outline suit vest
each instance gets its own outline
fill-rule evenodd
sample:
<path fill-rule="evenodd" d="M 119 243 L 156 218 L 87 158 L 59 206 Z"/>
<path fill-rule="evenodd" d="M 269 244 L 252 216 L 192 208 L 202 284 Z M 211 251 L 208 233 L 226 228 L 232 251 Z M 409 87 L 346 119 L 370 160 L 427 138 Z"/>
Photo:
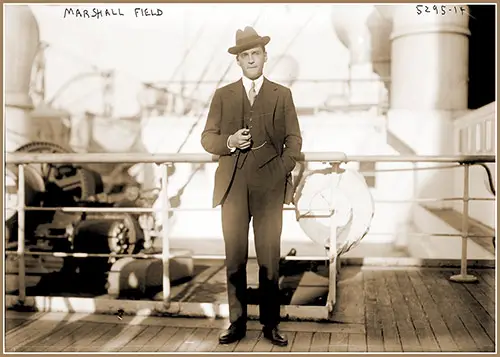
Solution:
<path fill-rule="evenodd" d="M 243 98 L 242 113 L 244 127 L 249 129 L 252 137 L 252 144 L 250 148 L 240 152 L 238 159 L 238 168 L 242 167 L 248 155 L 254 155 L 258 166 L 262 166 L 266 162 L 276 155 L 276 151 L 269 138 L 266 130 L 264 120 L 268 120 L 271 118 L 265 115 L 263 106 L 265 93 L 265 85 L 262 86 L 252 105 L 250 103 L 244 86 L 242 84 L 242 94 Z"/>

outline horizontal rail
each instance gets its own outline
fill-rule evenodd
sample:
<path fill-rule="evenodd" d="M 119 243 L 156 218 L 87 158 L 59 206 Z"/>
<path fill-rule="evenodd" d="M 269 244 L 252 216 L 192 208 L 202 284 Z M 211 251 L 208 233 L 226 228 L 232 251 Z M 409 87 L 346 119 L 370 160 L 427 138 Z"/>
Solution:
<path fill-rule="evenodd" d="M 148 213 L 161 212 L 162 208 L 123 207 L 41 207 L 27 206 L 24 211 L 53 211 L 73 213 L 87 212 L 102 213 Z M 426 198 L 402 200 L 374 200 L 375 203 L 398 203 L 431 202 L 454 201 L 461 201 L 464 199 L 460 197 L 452 197 L 450 198 Z M 189 211 L 193 212 L 200 211 L 220 211 L 220 207 L 213 208 L 195 207 L 190 207 L 176 208 L 170 207 L 167 211 Z M 476 198 L 472 197 L 467 200 L 472 201 L 494 201 L 495 198 L 480 197 Z M 309 211 L 321 211 L 326 210 L 323 208 L 310 208 Z M 284 207 L 283 210 L 288 211 L 295 211 L 296 209 L 292 207 Z"/>
<path fill-rule="evenodd" d="M 47 163 L 72 164 L 124 163 L 128 164 L 145 163 L 204 163 L 217 162 L 219 156 L 202 153 L 183 153 L 161 154 L 135 153 L 25 153 L 15 153 L 6 153 L 6 164 L 13 164 Z M 349 156 L 340 152 L 307 152 L 302 154 L 300 161 L 315 162 L 408 162 L 414 163 L 419 162 L 452 163 L 492 163 L 497 161 L 495 155 L 466 155 L 444 156 L 432 155 L 424 156 L 408 155 L 410 156 L 398 155 L 380 155 L 358 156 Z"/>
<path fill-rule="evenodd" d="M 107 258 L 112 257 L 121 258 L 125 258 L 129 257 L 134 258 L 155 258 L 162 259 L 162 253 L 148 254 L 125 254 L 103 253 L 84 253 L 78 252 L 74 253 L 60 252 L 34 251 L 26 251 L 23 255 L 40 256 L 68 257 L 81 258 L 95 257 L 98 258 Z M 185 256 L 188 254 L 171 254 L 167 257 L 172 258 L 180 256 Z M 18 255 L 18 252 L 14 251 L 6 251 L 5 254 L 8 255 Z"/>
<path fill-rule="evenodd" d="M 406 235 L 411 236 L 438 237 L 460 237 L 464 236 L 462 234 L 444 233 L 419 232 L 409 233 L 407 231 Z M 369 231 L 366 235 L 367 236 L 386 236 L 393 235 L 396 233 L 394 232 L 373 232 Z M 468 234 L 467 237 L 474 238 L 493 238 L 496 236 L 494 235 L 474 235 Z"/>
<path fill-rule="evenodd" d="M 154 253 L 150 254 L 146 253 L 132 254 L 102 253 L 86 253 L 78 252 L 74 253 L 62 252 L 32 251 L 25 251 L 23 255 L 40 256 L 67 257 L 84 258 L 94 257 L 99 258 L 99 257 L 104 258 L 114 257 L 119 258 L 131 257 L 136 258 L 155 258 L 162 259 L 162 253 Z M 435 233 L 416 232 L 406 234 L 409 236 L 445 237 L 452 238 L 462 237 L 462 234 Z M 288 260 L 309 260 L 302 256 L 288 256 L 286 257 L 282 257 Z M 371 232 L 366 235 L 374 236 L 389 235 L 394 233 L 386 232 Z M 493 238 L 495 235 L 468 235 L 468 238 Z M 12 256 L 18 256 L 19 252 L 11 250 L 6 250 L 4 254 Z M 186 256 L 186 254 L 169 254 L 169 258 L 172 258 L 182 256 Z M 199 254 L 195 256 L 200 259 L 202 258 L 206 259 L 212 255 L 208 255 Z M 14 249 L 14 245 L 9 248 Z M 221 257 L 225 257 L 222 254 Z"/>
<path fill-rule="evenodd" d="M 24 255 L 37 256 L 50 256 L 63 258 L 67 257 L 82 258 L 106 258 L 110 257 L 117 258 L 153 258 L 162 259 L 162 253 L 146 254 L 116 254 L 108 253 L 110 254 L 100 253 L 68 253 L 64 252 L 28 251 L 23 253 Z M 193 259 L 209 259 L 213 258 L 218 259 L 225 259 L 225 255 L 198 255 L 176 254 L 170 254 L 169 259 L 188 256 Z M 280 259 L 288 260 L 328 260 L 326 254 L 324 257 L 318 256 L 285 256 Z M 19 254 L 15 251 L 5 251 L 5 254 L 11 256 L 16 256 Z"/>
<path fill-rule="evenodd" d="M 26 207 L 24 211 L 54 211 L 72 213 L 88 212 L 99 213 L 149 213 L 160 212 L 164 210 L 161 208 L 153 208 L 131 207 Z M 180 208 L 173 208 L 171 207 L 166 210 L 171 211 L 220 211 L 220 207 L 214 208 L 209 208 L 195 207 L 191 208 L 187 207 Z M 313 209 L 315 208 L 309 209 L 312 211 L 322 211 L 329 212 L 331 211 L 324 208 Z M 292 207 L 284 207 L 283 210 L 290 211 L 296 210 Z"/>
<path fill-rule="evenodd" d="M 294 83 L 338 83 L 361 82 L 369 82 L 380 83 L 384 81 L 389 82 L 391 81 L 390 77 L 382 77 L 380 78 L 326 78 L 322 79 L 318 78 L 298 78 L 294 80 Z M 181 84 L 185 85 L 192 84 L 200 85 L 209 84 L 222 84 L 231 83 L 231 80 L 225 80 L 221 81 L 220 79 L 196 80 L 164 80 L 158 81 L 151 83 L 151 87 L 154 88 L 161 87 L 159 88 L 163 89 L 162 85 Z M 281 79 L 274 79 L 275 82 L 282 83 L 290 82 L 290 78 L 283 78 Z"/>
<path fill-rule="evenodd" d="M 461 201 L 464 199 L 461 197 L 452 197 L 448 198 L 425 198 L 402 200 L 374 200 L 375 203 L 408 203 L 429 202 L 433 202 L 454 201 Z M 477 198 L 469 198 L 469 201 L 494 201 L 495 199 L 496 198 L 479 197 Z"/>

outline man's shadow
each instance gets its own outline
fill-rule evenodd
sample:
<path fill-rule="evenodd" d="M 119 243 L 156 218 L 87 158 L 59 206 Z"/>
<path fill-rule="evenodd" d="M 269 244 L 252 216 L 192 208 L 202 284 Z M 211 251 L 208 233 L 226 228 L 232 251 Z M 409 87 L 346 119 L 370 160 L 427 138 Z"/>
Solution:
<path fill-rule="evenodd" d="M 312 273 L 320 277 L 328 279 L 329 273 L 327 260 L 314 261 L 306 260 L 287 260 L 286 256 L 295 256 L 297 252 L 293 248 L 285 257 L 281 258 L 279 266 L 280 302 L 281 305 L 290 305 L 294 296 L 306 273 Z M 249 304 L 258 305 L 260 300 L 258 288 L 248 287 L 247 290 L 247 300 Z M 326 301 L 326 294 L 321 294 L 321 293 L 316 296 L 311 296 L 306 305 L 323 305 Z"/>

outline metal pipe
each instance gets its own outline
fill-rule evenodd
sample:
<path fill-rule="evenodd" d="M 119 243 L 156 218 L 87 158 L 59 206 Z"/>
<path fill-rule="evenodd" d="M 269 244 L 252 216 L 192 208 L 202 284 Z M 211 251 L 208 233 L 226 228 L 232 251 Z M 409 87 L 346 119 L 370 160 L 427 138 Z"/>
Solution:
<path fill-rule="evenodd" d="M 390 81 L 390 77 L 381 77 L 377 79 L 363 78 L 355 78 L 351 79 L 347 78 L 337 78 L 319 79 L 301 78 L 294 80 L 298 83 L 347 83 L 348 81 L 357 82 L 374 82 L 376 83 L 384 81 Z M 221 81 L 219 79 L 210 79 L 201 81 L 195 80 L 185 80 L 181 83 L 188 84 L 216 84 L 229 83 L 232 81 L 229 79 Z M 154 82 L 155 85 L 163 85 L 178 84 L 182 82 L 179 80 L 163 80 Z M 284 82 L 289 81 L 289 78 L 282 78 L 281 80 L 275 79 L 276 82 L 280 83 Z"/>
<path fill-rule="evenodd" d="M 375 203 L 410 203 L 429 202 L 433 202 L 454 201 L 460 201 L 463 199 L 460 197 L 452 197 L 448 198 L 423 198 L 407 200 L 374 200 Z M 495 200 L 495 198 L 471 198 L 468 200 L 475 200 L 482 201 Z"/>
<path fill-rule="evenodd" d="M 463 205 L 462 228 L 462 246 L 461 269 L 461 275 L 466 277 L 467 273 L 467 253 L 468 227 L 468 212 L 469 204 L 468 206 L 469 194 L 469 165 L 464 165 L 464 186 Z"/>
<path fill-rule="evenodd" d="M 33 256 L 51 256 L 63 258 L 69 257 L 84 258 L 95 257 L 108 258 L 106 257 L 123 258 L 127 257 L 134 258 L 151 258 L 162 259 L 163 255 L 161 254 L 118 254 L 96 253 L 68 253 L 60 252 L 32 251 L 28 251 L 24 253 L 24 255 Z M 225 255 L 220 254 L 208 254 L 188 255 L 184 254 L 172 254 L 168 257 L 171 258 L 188 256 L 193 259 L 225 259 Z M 329 257 L 325 256 L 286 256 L 281 259 L 287 260 L 316 260 L 327 261 Z M 17 255 L 17 252 L 13 251 L 5 251 L 6 255 Z M 250 256 L 249 259 L 253 259 Z"/>
<path fill-rule="evenodd" d="M 164 208 L 123 207 L 40 207 L 26 206 L 24 211 L 57 211 L 70 213 L 83 212 L 108 213 L 148 213 L 161 212 Z M 459 197 L 454 197 L 450 198 L 426 198 L 411 200 L 374 200 L 375 203 L 397 203 L 428 202 L 453 201 L 463 200 Z M 169 211 L 220 211 L 220 207 L 213 208 L 195 207 L 171 207 Z M 494 201 L 496 198 L 477 198 L 473 197 L 468 200 L 481 201 Z M 283 207 L 283 211 L 295 211 L 295 207 Z M 311 208 L 310 211 L 321 211 L 325 208 Z"/>
<path fill-rule="evenodd" d="M 161 212 L 164 208 L 153 208 L 131 207 L 26 207 L 25 210 L 28 211 L 50 211 L 73 212 L 83 212 L 106 213 L 148 213 Z M 195 207 L 175 207 L 177 208 L 170 207 L 168 211 L 220 211 L 220 207 L 213 208 Z M 315 209 L 313 208 L 309 210 L 313 211 L 319 211 L 330 212 L 324 209 L 324 207 Z M 293 211 L 296 209 L 293 207 L 283 207 L 283 210 L 288 211 Z"/>
<path fill-rule="evenodd" d="M 101 163 L 114 163 L 118 162 L 130 164 L 139 163 L 203 163 L 218 162 L 218 156 L 202 153 L 183 153 L 161 154 L 137 153 L 27 153 L 17 153 L 6 153 L 6 163 L 10 164 L 33 163 L 51 163 L 68 164 Z M 411 155 L 381 155 L 359 156 L 348 156 L 344 153 L 340 152 L 305 152 L 298 161 L 319 162 L 327 163 L 330 162 L 347 162 L 351 161 L 356 162 L 411 162 L 470 163 L 478 163 L 482 162 L 493 163 L 497 161 L 495 155 L 461 155 L 449 156 L 429 155 L 425 156 Z"/>
<path fill-rule="evenodd" d="M 170 287 L 169 262 L 170 256 L 169 233 L 169 216 L 170 204 L 168 196 L 168 164 L 161 164 L 162 182 L 162 197 L 164 201 L 162 205 L 162 252 L 163 274 L 162 285 L 163 283 L 163 299 L 164 305 L 168 307 L 170 304 Z"/>
<path fill-rule="evenodd" d="M 361 173 L 366 176 L 370 176 L 374 175 L 378 173 L 387 173 L 398 172 L 419 171 L 438 170 L 449 169 L 453 169 L 461 167 L 462 166 L 458 164 L 455 164 L 451 165 L 445 165 L 437 166 L 423 167 L 415 168 L 417 167 L 409 168 L 401 168 L 379 169 L 362 171 L 358 171 Z"/>
<path fill-rule="evenodd" d="M 18 261 L 18 273 L 19 298 L 19 302 L 22 306 L 24 303 L 26 298 L 25 267 L 25 208 L 24 210 L 25 202 L 25 167 L 21 164 L 18 168 L 18 215 L 18 245 L 17 249 Z"/>
<path fill-rule="evenodd" d="M 461 273 L 458 275 L 454 275 L 450 277 L 451 281 L 466 283 L 475 282 L 477 281 L 477 277 L 467 274 L 467 245 L 469 237 L 468 231 L 469 229 L 469 174 L 470 168 L 469 164 L 464 164 L 464 184 L 463 205 L 462 228 L 462 240 L 461 263 Z"/>
<path fill-rule="evenodd" d="M 292 256 L 286 255 L 281 258 L 282 260 L 291 261 L 328 261 L 328 258 L 329 259 L 327 255 L 323 256 Z M 208 254 L 206 255 L 194 255 L 190 256 L 194 259 L 203 260 L 203 259 L 207 259 L 211 260 L 218 259 L 222 260 L 226 258 L 225 255 L 221 254 Z M 258 258 L 256 257 L 249 256 L 248 259 L 252 260 L 256 260 Z"/>
<path fill-rule="evenodd" d="M 55 211 L 73 213 L 85 212 L 104 213 L 149 213 L 158 212 L 162 209 L 149 208 L 133 207 L 25 207 L 26 211 Z"/>
<path fill-rule="evenodd" d="M 26 251 L 23 255 L 36 256 L 46 256 L 63 257 L 90 258 L 94 257 L 107 258 L 111 257 L 118 258 L 132 257 L 133 258 L 153 258 L 162 259 L 163 256 L 162 253 L 150 254 L 141 254 L 143 253 L 135 254 L 126 254 L 104 253 L 76 253 L 58 252 L 36 251 Z M 6 251 L 5 254 L 8 255 L 17 255 L 17 252 L 11 251 Z M 186 254 L 181 254 L 175 255 L 169 255 L 169 258 L 180 256 L 186 256 Z"/>
<path fill-rule="evenodd" d="M 73 213 L 83 212 L 106 213 L 148 213 L 161 212 L 163 208 L 124 207 L 42 207 L 26 206 L 24 211 L 55 211 Z M 428 198 L 412 200 L 374 200 L 375 203 L 405 203 L 428 202 L 453 201 L 463 200 L 462 198 L 456 197 L 450 198 L 435 198 L 437 199 Z M 169 211 L 186 211 L 190 212 L 205 211 L 220 211 L 220 207 L 213 208 L 195 207 L 171 207 Z M 468 199 L 471 201 L 494 201 L 496 198 L 477 198 L 473 197 Z M 283 211 L 294 211 L 297 209 L 293 207 L 283 207 Z M 324 208 L 311 208 L 310 211 L 316 211 L 316 212 L 324 210 Z M 307 215 L 307 217 L 317 217 L 312 215 Z M 324 212 L 330 212 L 329 210 Z"/>
<path fill-rule="evenodd" d="M 336 292 L 337 268 L 337 227 L 335 218 L 335 197 L 336 175 L 331 175 L 330 210 L 330 231 L 328 255 L 329 261 L 329 290 L 327 300 L 328 313 L 333 313 L 334 307 L 336 303 Z M 339 165 L 340 164 L 332 162 L 331 164 L 332 168 L 332 173 L 338 173 Z"/>

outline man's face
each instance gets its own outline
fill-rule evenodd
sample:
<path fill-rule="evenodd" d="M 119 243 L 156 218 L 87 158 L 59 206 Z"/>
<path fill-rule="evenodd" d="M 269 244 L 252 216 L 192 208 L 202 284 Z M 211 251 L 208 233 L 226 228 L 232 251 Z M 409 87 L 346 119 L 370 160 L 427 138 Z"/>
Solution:
<path fill-rule="evenodd" d="M 243 74 L 248 78 L 252 80 L 256 79 L 262 75 L 263 71 L 264 64 L 267 60 L 267 55 L 262 47 L 258 46 L 239 53 L 237 57 L 237 61 L 238 65 L 242 68 Z"/>

